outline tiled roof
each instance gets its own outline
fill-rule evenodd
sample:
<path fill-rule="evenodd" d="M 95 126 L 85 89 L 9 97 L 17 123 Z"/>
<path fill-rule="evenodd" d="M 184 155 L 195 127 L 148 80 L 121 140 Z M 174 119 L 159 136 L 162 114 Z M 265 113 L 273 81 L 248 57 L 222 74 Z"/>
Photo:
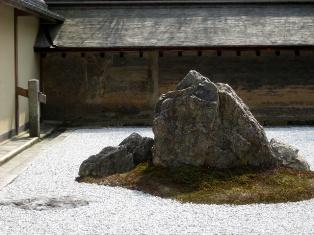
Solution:
<path fill-rule="evenodd" d="M 51 48 L 55 46 L 61 48 L 133 48 L 148 47 L 152 48 L 167 47 L 204 47 L 279 46 L 314 46 L 314 4 L 284 4 L 280 5 L 238 4 L 236 5 L 212 5 L 183 7 L 185 6 L 136 6 L 130 7 L 124 6 L 73 8 L 58 8 L 54 9 L 66 18 L 62 26 L 51 35 L 51 40 L 46 40 L 45 34 L 37 40 L 36 48 Z"/>
<path fill-rule="evenodd" d="M 2 0 L 4 3 L 12 6 L 19 9 L 31 12 L 35 14 L 38 14 L 40 17 L 45 18 L 51 20 L 59 21 L 63 21 L 64 19 L 62 16 L 54 12 L 50 11 L 44 1 L 36 0 Z"/>

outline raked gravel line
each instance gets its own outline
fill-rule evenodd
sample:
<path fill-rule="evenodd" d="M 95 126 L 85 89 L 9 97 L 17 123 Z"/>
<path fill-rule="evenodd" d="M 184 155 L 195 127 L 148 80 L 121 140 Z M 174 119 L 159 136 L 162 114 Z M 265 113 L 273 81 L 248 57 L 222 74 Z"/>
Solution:
<path fill-rule="evenodd" d="M 11 234 L 250 234 L 314 234 L 314 199 L 295 203 L 269 204 L 257 204 L 240 206 L 222 205 L 210 205 L 182 204 L 178 202 L 152 196 L 139 192 L 116 187 L 110 187 L 86 184 L 80 184 L 74 181 L 77 174 L 80 163 L 90 155 L 96 153 L 108 145 L 116 145 L 124 138 L 135 131 L 146 136 L 152 136 L 151 128 L 104 128 L 100 129 L 81 129 L 73 131 L 61 142 L 53 144 L 50 148 L 41 152 L 28 168 L 12 183 L 0 191 L 0 202 L 22 199 L 45 197 L 61 198 L 65 195 L 89 201 L 88 205 L 70 209 L 27 210 L 12 206 L 0 206 L 0 235 Z M 296 127 L 294 128 L 267 128 L 268 137 L 277 137 L 299 148 L 314 169 L 314 127 Z"/>

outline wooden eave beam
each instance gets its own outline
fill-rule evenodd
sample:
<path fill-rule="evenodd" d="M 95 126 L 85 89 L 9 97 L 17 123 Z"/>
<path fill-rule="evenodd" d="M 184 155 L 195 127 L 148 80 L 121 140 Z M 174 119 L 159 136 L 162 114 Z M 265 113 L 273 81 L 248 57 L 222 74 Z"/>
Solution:
<path fill-rule="evenodd" d="M 238 4 L 272 4 L 276 5 L 281 4 L 313 4 L 314 2 L 313 0 L 251 0 L 247 1 L 239 0 L 197 0 L 199 1 L 191 0 L 174 0 L 170 1 L 150 0 L 138 0 L 122 1 L 116 0 L 110 1 L 106 0 L 74 1 L 73 0 L 55 1 L 52 0 L 47 3 L 51 6 L 73 7 L 78 6 L 78 7 L 87 6 L 103 6 L 122 5 L 126 6 L 139 5 L 181 5 L 213 5 Z"/>
<path fill-rule="evenodd" d="M 17 16 L 30 16 L 33 15 L 29 12 L 24 11 L 17 9 L 15 9 L 16 15 Z"/>
<path fill-rule="evenodd" d="M 277 50 L 314 50 L 314 45 L 299 45 L 297 46 L 213 46 L 207 47 L 209 46 L 189 47 L 188 46 L 182 47 L 171 46 L 169 47 L 166 46 L 162 47 L 62 47 L 40 48 L 33 48 L 37 52 L 77 52 L 92 51 L 96 52 L 105 51 L 152 51 L 159 50 L 163 51 L 180 50 L 184 51 L 191 50 L 222 50 L 226 51 L 227 50 L 245 51 L 268 50 L 272 50 L 270 51 Z"/>

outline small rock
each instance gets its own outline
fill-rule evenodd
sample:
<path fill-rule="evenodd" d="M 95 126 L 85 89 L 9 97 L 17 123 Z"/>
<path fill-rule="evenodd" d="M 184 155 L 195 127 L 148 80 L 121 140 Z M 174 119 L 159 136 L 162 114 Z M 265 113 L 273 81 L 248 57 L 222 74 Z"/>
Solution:
<path fill-rule="evenodd" d="M 290 145 L 284 143 L 278 140 L 273 138 L 270 142 L 271 147 L 273 151 L 274 156 L 278 161 L 279 165 L 285 166 L 291 168 L 298 170 L 303 170 L 307 171 L 311 169 L 310 168 L 309 164 L 305 161 L 301 155 L 299 155 L 299 150 Z"/>
<path fill-rule="evenodd" d="M 152 158 L 152 147 L 154 143 L 154 139 L 147 137 L 143 137 L 137 133 L 132 133 L 131 135 L 122 141 L 119 145 L 120 146 L 125 146 L 129 154 L 130 152 L 133 156 L 134 164 L 136 165 L 142 162 L 146 161 L 150 161 Z"/>
<path fill-rule="evenodd" d="M 134 167 L 133 158 L 132 154 L 128 153 L 125 146 L 121 146 L 115 148 L 110 146 L 111 150 L 107 149 L 102 150 L 102 152 L 96 155 L 90 157 L 81 164 L 79 171 L 79 177 L 91 176 L 98 177 L 111 175 L 117 173 L 121 173 L 132 170 Z"/>
<path fill-rule="evenodd" d="M 154 142 L 153 138 L 143 137 L 137 133 L 133 133 L 125 139 L 120 143 L 118 147 L 114 147 L 110 146 L 106 147 L 99 153 L 90 157 L 81 164 L 79 171 L 79 176 L 82 177 L 88 176 L 99 177 L 107 176 L 113 174 L 126 172 L 134 169 L 136 165 L 142 162 L 152 160 L 152 147 Z"/>

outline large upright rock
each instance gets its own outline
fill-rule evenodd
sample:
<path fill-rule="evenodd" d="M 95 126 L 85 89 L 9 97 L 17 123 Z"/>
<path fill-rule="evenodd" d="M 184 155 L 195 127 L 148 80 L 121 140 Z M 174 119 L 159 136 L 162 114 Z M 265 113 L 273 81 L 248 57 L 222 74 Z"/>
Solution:
<path fill-rule="evenodd" d="M 153 131 L 155 135 L 155 141 L 153 149 L 153 164 L 160 166 L 175 166 L 184 165 L 205 166 L 217 168 L 231 168 L 247 166 L 269 168 L 277 165 L 278 161 L 274 158 L 263 128 L 257 121 L 247 107 L 228 84 L 215 84 L 205 77 L 195 71 L 190 71 L 182 81 L 177 86 L 175 91 L 171 91 L 161 96 L 156 105 L 155 116 L 153 123 Z"/>

